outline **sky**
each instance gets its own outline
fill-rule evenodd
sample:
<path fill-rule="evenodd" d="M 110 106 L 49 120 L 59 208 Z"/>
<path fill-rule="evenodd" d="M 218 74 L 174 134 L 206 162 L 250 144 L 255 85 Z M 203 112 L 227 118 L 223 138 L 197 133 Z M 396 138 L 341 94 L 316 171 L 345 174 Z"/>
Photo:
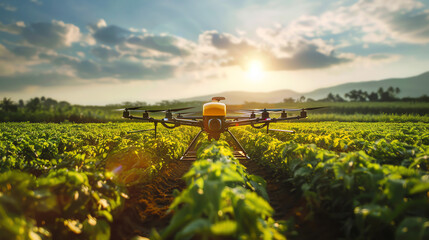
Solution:
<path fill-rule="evenodd" d="M 319 88 L 337 85 L 342 83 L 414 76 L 429 70 L 429 1 L 405 0 L 362 0 L 358 1 L 308 0 L 156 0 L 91 0 L 0 0 L 0 97 L 8 97 L 15 101 L 43 96 L 85 105 L 100 105 L 133 101 L 142 101 L 153 103 L 163 100 L 179 99 L 228 91 L 241 91 L 264 92 L 286 89 L 304 93 Z"/>

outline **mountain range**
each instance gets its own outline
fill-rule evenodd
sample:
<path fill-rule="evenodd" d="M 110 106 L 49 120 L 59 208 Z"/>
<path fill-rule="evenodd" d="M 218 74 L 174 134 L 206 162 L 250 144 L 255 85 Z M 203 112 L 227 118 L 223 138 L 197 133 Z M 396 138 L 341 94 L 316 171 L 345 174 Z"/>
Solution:
<path fill-rule="evenodd" d="M 395 88 L 397 87 L 402 91 L 397 95 L 400 97 L 419 97 L 426 94 L 429 95 L 429 71 L 419 75 L 405 78 L 391 78 L 382 80 L 347 83 L 325 88 L 321 88 L 308 92 L 302 93 L 287 89 L 280 90 L 269 92 L 257 92 L 235 91 L 230 91 L 183 99 L 179 101 L 208 101 L 214 96 L 223 96 L 226 98 L 225 103 L 230 104 L 243 104 L 245 101 L 250 102 L 273 103 L 283 102 L 283 99 L 288 98 L 292 98 L 296 99 L 303 96 L 317 100 L 318 99 L 326 98 L 329 93 L 338 94 L 343 97 L 345 93 L 347 93 L 353 90 L 361 90 L 369 92 L 376 92 L 381 87 L 385 90 L 391 86 Z"/>

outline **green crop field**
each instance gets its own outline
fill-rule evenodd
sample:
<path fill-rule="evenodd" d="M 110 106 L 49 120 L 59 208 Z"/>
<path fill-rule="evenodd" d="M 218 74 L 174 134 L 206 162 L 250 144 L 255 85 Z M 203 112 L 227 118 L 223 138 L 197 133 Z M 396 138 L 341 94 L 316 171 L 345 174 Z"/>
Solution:
<path fill-rule="evenodd" d="M 339 238 L 358 239 L 427 239 L 429 235 L 429 127 L 424 115 L 415 122 L 398 121 L 386 122 L 297 122 L 272 124 L 270 128 L 294 130 L 294 134 L 273 132 L 245 127 L 232 128 L 233 132 L 250 156 L 250 160 L 243 162 L 234 158 L 229 139 L 224 136 L 218 141 L 208 142 L 205 136 L 200 140 L 196 162 L 180 162 L 179 159 L 198 130 L 190 127 L 182 127 L 171 130 L 161 128 L 157 138 L 150 132 L 130 134 L 126 132 L 138 129 L 149 129 L 152 125 L 137 123 L 62 124 L 25 123 L 0 123 L 0 235 L 2 239 L 127 239 L 138 236 L 154 239 L 298 239 L 318 238 L 323 239 Z"/>

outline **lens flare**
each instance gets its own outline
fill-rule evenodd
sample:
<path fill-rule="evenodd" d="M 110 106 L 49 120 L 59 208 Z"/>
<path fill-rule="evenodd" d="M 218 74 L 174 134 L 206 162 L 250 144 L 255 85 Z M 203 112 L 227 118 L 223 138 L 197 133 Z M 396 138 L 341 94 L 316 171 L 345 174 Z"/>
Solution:
<path fill-rule="evenodd" d="M 253 61 L 249 62 L 247 70 L 247 74 L 246 74 L 248 78 L 254 81 L 258 81 L 262 79 L 264 74 L 263 65 L 261 61 L 257 60 L 251 60 Z"/>

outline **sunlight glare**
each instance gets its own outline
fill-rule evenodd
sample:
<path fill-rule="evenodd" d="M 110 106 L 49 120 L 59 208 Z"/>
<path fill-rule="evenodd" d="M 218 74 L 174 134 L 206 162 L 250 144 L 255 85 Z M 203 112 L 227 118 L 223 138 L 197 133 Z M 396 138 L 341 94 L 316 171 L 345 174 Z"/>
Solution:
<path fill-rule="evenodd" d="M 255 81 L 261 80 L 262 79 L 264 74 L 262 62 L 258 60 L 253 60 L 249 63 L 247 71 L 247 77 L 252 80 Z"/>

